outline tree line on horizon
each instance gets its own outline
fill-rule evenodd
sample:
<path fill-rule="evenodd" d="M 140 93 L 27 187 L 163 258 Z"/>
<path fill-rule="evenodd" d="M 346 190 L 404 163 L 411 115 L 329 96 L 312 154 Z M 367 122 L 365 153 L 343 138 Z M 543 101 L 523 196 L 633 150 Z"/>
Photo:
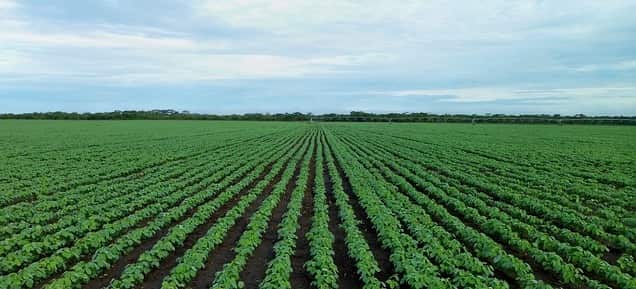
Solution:
<path fill-rule="evenodd" d="M 437 122 L 460 123 L 544 123 L 567 124 L 611 124 L 636 125 L 636 116 L 589 116 L 582 114 L 569 115 L 551 114 L 523 114 L 519 115 L 499 114 L 436 114 L 420 112 L 414 113 L 371 113 L 359 111 L 353 111 L 348 114 L 339 114 L 333 113 L 316 115 L 309 113 L 294 112 L 290 113 L 261 113 L 227 114 L 228 115 L 192 113 L 188 111 L 180 111 L 169 109 L 143 111 L 131 110 L 89 113 L 65 112 L 58 111 L 54 112 L 44 112 L 22 113 L 17 114 L 9 113 L 0 114 L 0 119 L 37 119 L 60 120 L 235 120 L 258 121 L 337 121 L 360 122 Z"/>

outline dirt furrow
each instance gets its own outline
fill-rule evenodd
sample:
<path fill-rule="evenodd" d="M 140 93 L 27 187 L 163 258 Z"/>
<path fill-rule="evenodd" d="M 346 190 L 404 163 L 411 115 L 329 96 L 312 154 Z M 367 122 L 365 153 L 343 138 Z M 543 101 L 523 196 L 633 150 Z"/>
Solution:
<path fill-rule="evenodd" d="M 335 154 L 336 153 L 326 137 L 326 144 L 330 149 L 337 170 L 342 182 L 344 191 L 349 197 L 357 219 L 361 221 L 361 225 L 360 229 L 364 236 L 381 270 L 377 275 L 377 278 L 382 281 L 386 280 L 395 273 L 394 268 L 390 261 L 390 252 L 383 248 L 369 217 L 360 204 L 356 195 L 353 191 L 351 184 Z"/>
<path fill-rule="evenodd" d="M 292 272 L 290 278 L 292 288 L 311 288 L 311 279 L 309 274 L 303 265 L 310 259 L 309 240 L 305 237 L 312 224 L 312 219 L 314 212 L 313 206 L 314 200 L 314 187 L 316 172 L 315 162 L 316 160 L 317 147 L 315 144 L 309 164 L 309 172 L 302 205 L 301 214 L 299 221 L 299 226 L 297 232 L 297 240 L 295 252 L 291 259 L 292 263 Z"/>
<path fill-rule="evenodd" d="M 106 272 L 83 286 L 83 289 L 100 288 L 108 284 L 110 280 L 118 278 L 124 270 L 127 264 L 135 262 L 141 254 L 150 249 L 163 237 L 169 232 L 172 227 L 189 218 L 197 212 L 198 207 L 194 207 L 188 211 L 185 215 L 159 231 L 152 237 L 133 249 L 129 254 L 120 259 Z M 172 264 L 176 262 L 177 257 L 183 253 L 182 249 L 186 246 L 190 248 L 198 238 L 207 232 L 207 228 L 211 227 L 219 216 L 221 216 L 235 204 L 238 200 L 239 196 L 243 194 L 250 189 L 269 172 L 274 162 L 274 160 L 267 165 L 265 170 L 260 174 L 256 180 L 251 183 L 212 215 L 208 221 L 197 228 L 186 240 L 183 246 L 174 251 L 162 264 L 159 268 L 152 271 L 147 277 L 148 277 L 144 284 L 154 277 L 163 276 L 161 269 L 168 263 Z M 237 183 L 246 176 L 243 175 L 234 179 L 228 187 Z M 217 196 L 216 195 L 205 201 L 208 201 Z M 220 190 L 224 191 L 227 187 Z M 169 266 L 167 270 L 173 267 Z"/>
<path fill-rule="evenodd" d="M 256 212 L 262 203 L 269 195 L 277 184 L 281 181 L 284 170 L 289 165 L 290 159 L 285 164 L 277 173 L 273 179 L 258 196 L 256 200 L 249 205 L 243 217 L 238 220 L 226 235 L 224 241 L 212 251 L 202 270 L 199 270 L 193 280 L 187 288 L 194 289 L 207 289 L 213 283 L 216 273 L 222 269 L 224 265 L 232 260 L 235 256 L 234 246 L 238 241 L 245 230 L 250 221 L 251 216 Z M 293 178 L 287 185 L 292 184 L 296 180 Z M 295 167 L 299 168 L 300 161 Z M 300 148 L 293 152 L 294 155 Z"/>
<path fill-rule="evenodd" d="M 269 221 L 267 230 L 264 234 L 261 242 L 249 258 L 246 266 L 241 273 L 240 276 L 244 283 L 246 288 L 257 288 L 262 279 L 265 277 L 267 267 L 267 263 L 274 257 L 273 245 L 277 241 L 278 237 L 277 231 L 278 225 L 282 219 L 288 204 L 291 198 L 291 194 L 296 186 L 296 182 L 301 169 L 302 159 L 300 159 L 296 165 L 293 175 L 289 182 L 287 184 L 282 198 L 273 211 Z"/>
<path fill-rule="evenodd" d="M 357 271 L 355 265 L 355 260 L 348 255 L 347 250 L 347 246 L 345 242 L 345 232 L 339 225 L 339 215 L 337 205 L 335 200 L 331 178 L 329 174 L 325 153 L 323 150 L 323 175 L 325 182 L 326 195 L 329 208 L 329 228 L 334 237 L 334 261 L 338 269 L 338 286 L 340 289 L 357 288 L 362 288 L 363 284 Z"/>

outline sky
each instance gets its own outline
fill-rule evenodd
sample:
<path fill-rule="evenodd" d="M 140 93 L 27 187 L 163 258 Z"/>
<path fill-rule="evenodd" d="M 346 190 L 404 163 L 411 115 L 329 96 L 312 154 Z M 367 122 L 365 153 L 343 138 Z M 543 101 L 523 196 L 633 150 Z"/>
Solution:
<path fill-rule="evenodd" d="M 353 110 L 372 112 L 489 113 L 526 114 L 530 113 L 608 115 L 636 115 L 636 1 L 511 1 L 363 0 L 355 1 L 205 0 L 183 1 L 146 0 L 66 0 L 26 1 L 0 0 L 0 111 L 13 113 L 43 111 L 92 112 L 121 110 L 175 109 L 204 113 L 288 112 L 345 113 Z"/>

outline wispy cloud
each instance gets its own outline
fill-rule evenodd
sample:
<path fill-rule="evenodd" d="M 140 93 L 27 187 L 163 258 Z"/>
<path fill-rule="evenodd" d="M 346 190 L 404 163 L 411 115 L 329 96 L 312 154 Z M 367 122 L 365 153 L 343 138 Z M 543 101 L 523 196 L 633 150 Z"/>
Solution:
<path fill-rule="evenodd" d="M 46 33 L 22 30 L 23 31 L 10 31 L 0 35 L 0 41 L 5 41 L 13 46 L 30 45 L 40 47 L 56 47 L 61 49 L 68 48 L 104 48 L 102 49 L 116 48 L 166 50 L 178 50 L 176 49 L 189 50 L 219 49 L 224 47 L 223 43 L 198 42 L 191 39 L 183 38 L 175 38 L 137 34 L 129 34 L 117 33 L 106 31 L 98 31 L 87 33 Z"/>
<path fill-rule="evenodd" d="M 320 55 L 305 57 L 270 54 L 255 51 L 244 53 L 233 53 L 235 46 L 228 41 L 203 39 L 162 30 L 131 26 L 95 25 L 90 29 L 69 26 L 41 28 L 35 29 L 25 18 L 14 16 L 17 24 L 0 35 L 0 63 L 0 75 L 4 76 L 4 82 L 29 81 L 105 82 L 114 85 L 141 85 L 253 78 L 292 78 L 310 75 L 336 74 L 346 71 L 347 67 L 376 62 L 380 59 L 388 59 L 387 55 L 373 54 L 349 55 Z M 11 2 L 3 2 L 0 7 L 5 7 L 8 14 L 19 7 Z"/>
<path fill-rule="evenodd" d="M 17 6 L 17 2 L 12 0 L 0 0 L 0 11 L 4 11 L 12 9 L 15 9 Z"/>
<path fill-rule="evenodd" d="M 382 95 L 394 97 L 431 97 L 443 102 L 469 103 L 474 102 L 520 101 L 536 100 L 539 102 L 545 102 L 551 99 L 577 101 L 586 101 L 592 99 L 596 99 L 606 101 L 611 100 L 622 99 L 621 103 L 636 107 L 636 86 L 625 86 L 623 87 L 587 87 L 565 88 L 541 89 L 520 89 L 496 87 L 482 87 L 451 89 L 426 89 L 406 90 L 384 91 L 371 91 L 367 94 L 374 95 Z"/>
<path fill-rule="evenodd" d="M 85 104 L 91 100 L 108 103 L 108 98 L 118 96 L 113 106 L 127 97 L 135 98 L 142 94 L 178 98 L 187 92 L 207 100 L 194 107 L 224 105 L 247 110 L 280 107 L 280 111 L 291 109 L 320 107 L 322 111 L 346 109 L 407 110 L 508 111 L 604 111 L 636 114 L 634 84 L 636 80 L 636 42 L 632 41 L 636 23 L 632 19 L 636 4 L 632 1 L 517 1 L 495 0 L 455 3 L 440 0 L 366 1 L 198 0 L 186 3 L 178 1 L 82 1 L 70 5 L 64 0 L 52 0 L 44 2 L 0 0 L 0 98 L 34 97 L 49 88 L 56 93 L 82 95 Z M 251 100 L 258 105 L 248 107 Z"/>
<path fill-rule="evenodd" d="M 577 66 L 564 67 L 560 67 L 560 69 L 568 70 L 572 70 L 578 72 L 588 72 L 611 71 L 621 71 L 636 70 L 636 59 L 632 60 L 626 60 L 617 62 L 597 64 L 588 64 Z"/>

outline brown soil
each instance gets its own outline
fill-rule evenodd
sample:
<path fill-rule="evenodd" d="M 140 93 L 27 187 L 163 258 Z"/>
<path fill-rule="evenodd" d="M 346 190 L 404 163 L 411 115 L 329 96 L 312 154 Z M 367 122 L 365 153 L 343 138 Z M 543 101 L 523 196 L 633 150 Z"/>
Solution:
<path fill-rule="evenodd" d="M 339 225 L 339 220 L 338 209 L 333 194 L 333 186 L 331 181 L 331 177 L 328 172 L 326 158 L 323 161 L 323 172 L 327 198 L 327 202 L 329 206 L 329 228 L 334 237 L 334 261 L 338 269 L 338 288 L 342 289 L 355 288 L 362 288 L 363 284 L 357 271 L 355 265 L 355 261 L 347 253 L 347 247 L 345 241 L 345 232 Z"/>
<path fill-rule="evenodd" d="M 127 265 L 136 261 L 142 253 L 152 248 L 158 240 L 168 233 L 173 226 L 192 216 L 197 211 L 198 207 L 195 207 L 190 210 L 182 217 L 178 220 L 173 222 L 169 225 L 154 234 L 150 239 L 146 240 L 136 247 L 124 257 L 122 257 L 105 272 L 98 277 L 93 279 L 82 287 L 84 289 L 101 288 L 107 285 L 111 280 L 119 277 Z M 271 161 L 266 167 L 256 180 L 249 184 L 245 189 L 250 189 L 270 171 L 274 161 Z M 239 182 L 245 176 L 240 176 L 232 181 L 230 185 L 233 185 Z M 235 203 L 236 197 L 227 202 L 230 203 Z M 292 143 L 292 146 L 296 145 L 299 141 L 298 139 Z M 227 210 L 224 206 L 219 211 Z M 243 191 L 241 191 L 238 195 L 242 195 Z M 41 283 L 46 285 L 46 282 Z"/>
<path fill-rule="evenodd" d="M 574 285 L 568 284 L 564 284 L 560 281 L 558 276 L 551 272 L 546 271 L 543 266 L 535 262 L 524 252 L 519 252 L 503 243 L 498 243 L 503 247 L 505 251 L 509 252 L 518 258 L 529 264 L 532 268 L 536 279 L 542 281 L 555 287 L 566 288 L 587 288 L 586 284 L 580 284 Z M 495 273 L 497 278 L 507 281 L 511 286 L 511 288 L 517 288 L 520 286 L 514 280 L 502 272 L 496 271 Z M 615 262 L 618 257 L 620 257 L 620 253 L 618 253 L 614 250 L 612 250 L 603 255 L 603 259 L 610 263 Z M 432 169 L 441 176 L 451 180 L 455 180 L 454 178 L 439 170 L 430 167 L 427 169 Z M 479 227 L 470 220 L 467 220 L 460 215 L 457 216 L 468 225 L 474 228 Z M 484 193 L 488 193 L 483 188 L 467 185 L 463 181 L 459 180 L 460 184 L 470 187 Z M 410 183 L 420 191 L 425 192 L 425 188 L 422 188 L 404 176 Z M 602 279 L 588 271 L 589 276 L 597 280 Z M 616 284 L 609 283 L 609 285 L 615 287 Z M 394 155 L 396 153 L 388 151 Z M 496 240 L 496 236 L 491 236 Z"/>
<path fill-rule="evenodd" d="M 276 184 L 280 182 L 285 167 L 289 164 L 289 159 L 283 167 L 266 187 L 256 200 L 249 205 L 245 213 L 235 224 L 230 230 L 221 244 L 213 250 L 202 269 L 198 271 L 196 276 L 190 284 L 188 288 L 195 289 L 207 289 L 214 281 L 216 273 L 221 270 L 225 264 L 229 262 L 235 257 L 234 246 L 245 230 L 253 214 L 258 208 L 266 197 L 270 194 Z M 296 152 L 300 149 L 299 147 Z"/>
<path fill-rule="evenodd" d="M 311 277 L 303 265 L 310 259 L 310 251 L 309 240 L 305 237 L 312 224 L 312 218 L 314 213 L 314 209 L 313 205 L 314 201 L 314 189 L 316 170 L 315 163 L 317 148 L 315 145 L 310 161 L 308 178 L 305 190 L 297 234 L 297 240 L 295 253 L 292 257 L 292 268 L 293 270 L 290 277 L 291 288 L 311 288 Z"/>
<path fill-rule="evenodd" d="M 530 265 L 536 279 L 548 284 L 556 288 L 575 288 L 566 284 L 562 284 L 554 274 L 546 271 L 540 265 L 535 262 L 524 252 L 518 252 L 506 244 L 500 242 L 496 237 L 486 234 L 498 243 L 507 252 L 524 261 Z M 476 224 L 471 220 L 466 219 L 463 215 L 459 214 L 451 208 L 447 208 L 448 211 L 468 226 L 478 231 L 480 231 L 477 224 Z M 419 191 L 425 193 L 426 189 L 420 186 L 412 180 L 397 172 L 395 173 L 401 176 L 410 184 Z M 511 288 L 521 286 L 515 281 L 510 283 L 510 278 L 502 278 L 511 284 Z M 434 216 L 430 216 L 433 220 L 439 223 L 439 220 Z M 465 247 L 474 253 L 474 250 L 469 246 Z M 456 239 L 463 244 L 466 244 L 460 239 Z M 483 260 L 484 262 L 488 262 L 488 260 Z"/>
<path fill-rule="evenodd" d="M 268 227 L 262 238 L 261 242 L 254 251 L 252 255 L 248 259 L 246 267 L 243 270 L 240 275 L 241 279 L 244 283 L 246 288 L 257 288 L 259 284 L 265 276 L 267 264 L 274 257 L 273 244 L 277 241 L 278 237 L 277 233 L 278 225 L 282 219 L 288 204 L 291 198 L 291 192 L 295 189 L 297 179 L 301 169 L 302 159 L 297 163 L 292 177 L 286 186 L 283 196 L 273 211 L 268 224 Z M 307 149 L 303 154 L 307 153 Z"/>
<path fill-rule="evenodd" d="M 151 238 L 146 240 L 140 245 L 136 247 L 129 253 L 125 256 L 121 258 L 114 264 L 105 273 L 90 281 L 82 287 L 83 289 L 100 288 L 107 285 L 111 280 L 119 277 L 127 265 L 136 261 L 142 253 L 152 248 L 160 239 L 166 235 L 173 226 L 191 217 L 199 209 L 196 207 L 191 209 L 183 216 L 157 232 Z M 183 246 L 188 246 L 188 250 L 193 245 L 196 239 L 192 239 L 194 234 L 198 235 L 197 239 L 208 231 L 205 227 L 211 227 L 218 217 L 225 213 L 231 207 L 228 205 L 234 205 L 239 195 L 243 194 L 244 189 L 216 212 L 211 216 L 209 221 L 197 228 L 186 240 Z M 176 257 L 182 254 L 174 255 L 177 251 L 181 252 L 178 247 L 162 264 L 160 268 L 154 270 L 148 274 L 147 279 L 144 284 L 154 277 L 160 276 L 163 279 L 162 269 L 167 262 L 176 262 Z M 250 188 L 255 185 L 257 180 L 262 179 L 267 172 L 271 169 L 273 162 L 271 162 L 256 180 L 246 187 L 246 189 Z M 244 176 L 241 176 L 232 181 L 231 185 L 238 183 Z M 167 269 L 166 275 L 172 267 L 172 266 Z"/>
<path fill-rule="evenodd" d="M 390 278 L 395 272 L 394 268 L 390 261 L 390 253 L 382 247 L 381 243 L 377 236 L 377 233 L 372 225 L 371 221 L 358 201 L 357 197 L 353 191 L 351 184 L 336 156 L 331 146 L 327 141 L 327 144 L 331 149 L 332 156 L 339 175 L 342 180 L 343 188 L 348 195 L 355 213 L 357 219 L 361 221 L 361 225 L 360 228 L 381 270 L 376 276 L 379 280 L 384 281 Z"/>
<path fill-rule="evenodd" d="M 110 273 L 120 269 L 122 270 L 117 272 L 117 277 L 128 263 L 136 261 L 140 254 L 149 249 L 162 237 L 164 236 L 173 225 L 186 219 L 196 212 L 196 208 L 193 208 L 180 219 L 172 223 L 166 228 L 159 231 L 150 239 L 145 241 L 136 248 L 130 253 L 128 255 L 121 258 L 114 264 L 105 273 L 90 281 L 89 284 L 96 282 L 100 282 L 96 284 L 107 284 L 113 277 Z M 136 229 L 145 227 L 148 223 L 154 219 L 154 215 L 144 219 L 136 225 L 126 230 L 117 236 L 122 236 Z M 52 275 L 45 280 L 37 284 L 33 288 L 42 288 L 47 284 L 63 275 L 64 271 L 61 271 Z M 81 257 L 80 261 L 87 262 L 91 260 L 92 256 L 91 254 L 86 254 Z M 90 285 L 86 284 L 83 288 L 96 288 L 94 287 L 85 287 Z M 233 182 L 236 182 L 239 178 Z M 227 177 L 227 175 L 222 177 Z M 178 201 L 180 202 L 184 199 Z"/>
<path fill-rule="evenodd" d="M 221 217 L 238 203 L 241 197 L 255 187 L 257 183 L 265 177 L 267 173 L 271 171 L 271 167 L 273 166 L 273 162 L 271 162 L 264 171 L 260 174 L 258 178 L 252 182 L 218 210 L 210 217 L 206 223 L 200 226 L 191 234 L 187 238 L 183 245 L 178 248 L 165 260 L 161 263 L 160 267 L 154 270 L 146 276 L 146 278 L 139 288 L 145 289 L 156 288 L 160 288 L 164 277 L 169 274 L 171 269 L 178 263 L 180 257 L 197 242 L 200 238 L 204 236 L 211 227 L 216 223 L 217 219 Z M 242 178 L 237 178 L 236 182 L 237 182 Z"/>
<path fill-rule="evenodd" d="M 607 247 L 610 249 L 608 252 L 604 253 L 603 258 L 605 261 L 612 265 L 617 265 L 617 262 L 620 257 L 621 257 L 622 253 L 618 250 L 609 246 L 611 247 Z"/>

